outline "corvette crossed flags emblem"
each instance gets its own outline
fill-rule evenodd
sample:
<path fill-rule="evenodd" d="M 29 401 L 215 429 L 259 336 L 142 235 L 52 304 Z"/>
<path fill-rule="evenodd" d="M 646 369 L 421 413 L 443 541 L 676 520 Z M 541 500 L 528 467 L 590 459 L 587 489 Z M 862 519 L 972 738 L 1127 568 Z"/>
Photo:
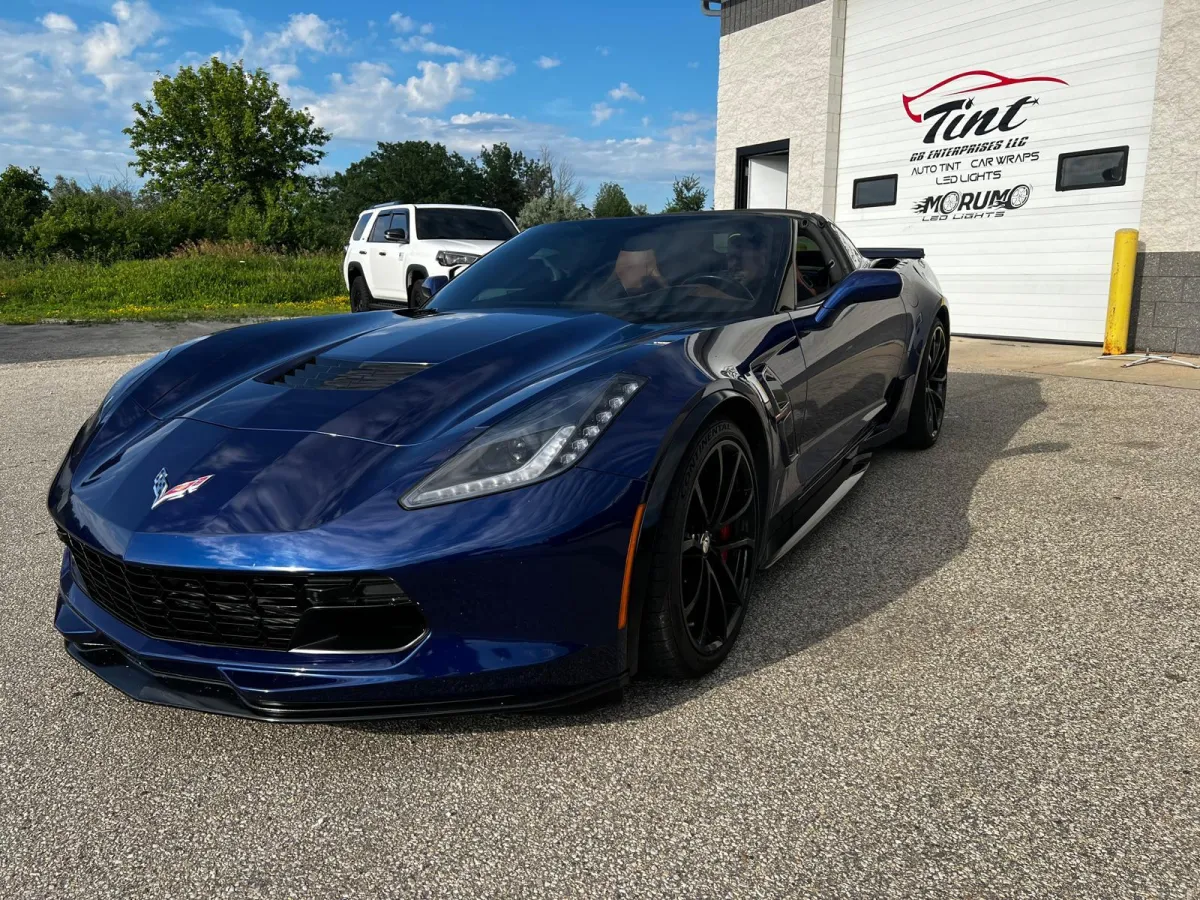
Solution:
<path fill-rule="evenodd" d="M 196 491 L 206 482 L 211 479 L 213 475 L 206 475 L 199 478 L 184 482 L 169 488 L 169 477 L 167 471 L 164 467 L 157 474 L 153 483 L 154 500 L 151 508 L 153 509 L 166 502 L 180 499 Z"/>

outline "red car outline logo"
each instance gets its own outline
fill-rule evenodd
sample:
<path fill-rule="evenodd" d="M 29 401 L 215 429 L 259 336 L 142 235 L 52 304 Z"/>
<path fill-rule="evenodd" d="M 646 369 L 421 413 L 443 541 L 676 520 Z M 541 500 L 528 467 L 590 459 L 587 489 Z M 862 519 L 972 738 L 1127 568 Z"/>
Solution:
<path fill-rule="evenodd" d="M 912 103 L 948 85 L 965 78 L 980 77 L 993 79 L 992 83 L 979 85 L 952 92 L 954 95 L 971 93 L 984 90 L 1020 84 L 1038 82 L 1068 85 L 1066 81 L 1060 78 L 1049 76 L 1011 77 L 1003 76 L 991 71 L 982 69 L 963 72 L 940 81 L 929 88 L 915 95 L 901 94 L 906 115 L 917 124 L 924 122 L 922 115 L 914 113 L 911 107 Z"/>

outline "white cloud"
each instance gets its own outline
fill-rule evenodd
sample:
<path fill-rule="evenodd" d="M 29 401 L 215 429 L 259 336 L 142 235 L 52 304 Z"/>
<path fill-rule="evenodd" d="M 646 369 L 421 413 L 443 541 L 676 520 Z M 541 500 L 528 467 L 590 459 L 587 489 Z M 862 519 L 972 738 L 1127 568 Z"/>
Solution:
<path fill-rule="evenodd" d="M 596 51 L 602 56 L 607 57 L 610 53 L 610 48 L 606 46 L 597 46 Z"/>
<path fill-rule="evenodd" d="M 608 92 L 608 96 L 614 101 L 620 101 L 625 100 L 641 102 L 645 100 L 644 96 L 639 93 L 635 90 L 626 82 L 621 82 L 617 88 L 612 89 Z"/>
<path fill-rule="evenodd" d="M 535 65 L 544 70 L 552 69 L 561 65 L 561 61 L 560 59 L 543 55 L 538 58 L 535 62 Z"/>
<path fill-rule="evenodd" d="M 107 94 L 111 96 L 121 95 L 121 99 L 127 99 L 130 93 L 142 94 L 149 83 L 148 72 L 128 58 L 141 46 L 149 42 L 162 25 L 162 21 L 144 0 L 136 0 L 132 3 L 119 0 L 112 7 L 112 13 L 116 21 L 99 23 L 90 30 L 82 42 L 81 48 L 85 71 L 94 76 L 104 85 Z"/>
<path fill-rule="evenodd" d="M 674 112 L 672 116 L 673 126 L 666 128 L 663 132 L 669 140 L 678 143 L 686 143 L 694 140 L 697 136 L 713 132 L 716 124 L 713 117 L 693 111 L 685 111 L 683 112 Z"/>
<path fill-rule="evenodd" d="M 462 58 L 466 56 L 466 52 L 456 47 L 438 43 L 419 35 L 415 35 L 407 38 L 398 39 L 394 41 L 395 45 L 405 52 L 412 52 L 451 57 Z"/>
<path fill-rule="evenodd" d="M 409 33 L 413 31 L 417 28 L 417 23 L 409 16 L 396 12 L 389 17 L 389 24 L 395 29 L 401 33 Z"/>
<path fill-rule="evenodd" d="M 652 123 L 652 117 L 648 116 L 644 116 L 641 120 L 642 126 L 648 128 Z"/>
<path fill-rule="evenodd" d="M 431 23 L 419 23 L 410 16 L 397 12 L 390 16 L 389 23 L 399 34 L 409 34 L 416 32 L 423 36 L 431 35 L 436 27 Z"/>
<path fill-rule="evenodd" d="M 512 71 L 512 63 L 500 57 L 483 58 L 469 54 L 461 60 L 443 64 L 431 61 L 418 62 L 419 76 L 414 75 L 403 81 L 393 79 L 393 71 L 387 64 L 362 62 L 352 65 L 349 80 L 339 73 L 332 77 L 332 91 L 323 95 L 303 94 L 297 98 L 308 107 L 319 124 L 341 137 L 372 140 L 372 135 L 386 129 L 386 121 L 407 112 L 432 112 L 442 110 L 453 101 L 471 96 L 472 90 L 467 82 L 488 82 L 500 79 Z"/>
<path fill-rule="evenodd" d="M 336 53 L 342 51 L 345 35 L 330 22 L 312 13 L 292 14 L 283 30 L 276 32 L 267 32 L 260 41 L 256 41 L 248 31 L 244 33 L 242 55 L 249 60 L 261 61 L 265 66 L 272 68 L 280 62 L 293 62 L 298 51 L 306 50 L 318 54 Z"/>
<path fill-rule="evenodd" d="M 593 125 L 598 125 L 610 119 L 616 111 L 616 110 L 607 103 L 601 102 L 593 105 L 591 109 Z"/>
<path fill-rule="evenodd" d="M 687 64 L 688 69 L 699 69 L 699 62 L 692 61 Z"/>
<path fill-rule="evenodd" d="M 320 53 L 329 52 L 338 32 L 327 22 L 315 14 L 296 14 L 291 17 L 287 26 L 280 36 L 280 45 L 284 47 L 303 47 Z"/>
<path fill-rule="evenodd" d="M 51 12 L 38 20 L 48 31 L 70 33 L 78 30 L 74 21 L 68 16 L 57 13 Z"/>
<path fill-rule="evenodd" d="M 506 114 L 485 113 L 477 111 L 471 114 L 456 114 L 451 117 L 450 122 L 454 126 L 477 125 L 482 123 L 493 124 L 516 121 L 513 116 Z"/>

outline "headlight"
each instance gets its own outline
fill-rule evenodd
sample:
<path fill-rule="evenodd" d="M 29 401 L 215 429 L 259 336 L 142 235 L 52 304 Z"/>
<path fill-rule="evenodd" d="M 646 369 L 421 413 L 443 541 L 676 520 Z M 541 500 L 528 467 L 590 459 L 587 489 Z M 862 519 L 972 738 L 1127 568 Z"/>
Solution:
<path fill-rule="evenodd" d="M 643 378 L 621 375 L 608 380 L 580 385 L 539 402 L 512 418 L 492 427 L 425 479 L 400 501 L 405 508 L 416 509 L 478 496 L 497 493 L 550 478 L 579 462 L 645 382 Z"/>
<path fill-rule="evenodd" d="M 446 267 L 452 267 L 462 265 L 470 265 L 477 261 L 480 257 L 479 255 L 446 251 L 439 251 L 436 256 L 436 260 L 439 265 Z"/>

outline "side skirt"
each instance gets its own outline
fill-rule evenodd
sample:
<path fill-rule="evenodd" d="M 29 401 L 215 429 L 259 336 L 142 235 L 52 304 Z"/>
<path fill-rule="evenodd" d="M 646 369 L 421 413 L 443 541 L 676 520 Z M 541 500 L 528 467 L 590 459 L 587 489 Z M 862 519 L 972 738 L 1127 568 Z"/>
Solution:
<path fill-rule="evenodd" d="M 790 523 L 776 528 L 780 541 L 772 540 L 770 546 L 778 545 L 771 552 L 762 568 L 769 568 L 777 562 L 802 540 L 838 505 L 865 474 L 872 458 L 868 452 L 847 459 L 834 475 L 810 498 L 802 498 L 795 512 L 782 514 Z"/>

